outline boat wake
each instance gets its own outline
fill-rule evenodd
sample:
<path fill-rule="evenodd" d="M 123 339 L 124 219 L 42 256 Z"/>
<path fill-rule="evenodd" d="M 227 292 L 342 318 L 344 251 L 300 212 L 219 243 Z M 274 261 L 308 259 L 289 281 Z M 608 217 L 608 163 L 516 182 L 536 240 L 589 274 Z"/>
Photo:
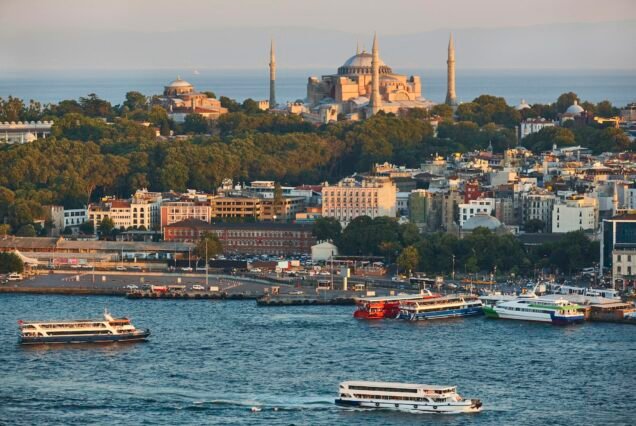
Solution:
<path fill-rule="evenodd" d="M 259 401 L 247 399 L 241 400 L 219 399 L 214 400 L 196 400 L 188 409 L 198 410 L 207 409 L 212 410 L 239 409 L 248 409 L 254 412 L 267 411 L 272 412 L 324 410 L 325 409 L 334 408 L 332 399 L 311 399 L 297 402 L 283 401 L 278 402 L 274 401 Z"/>

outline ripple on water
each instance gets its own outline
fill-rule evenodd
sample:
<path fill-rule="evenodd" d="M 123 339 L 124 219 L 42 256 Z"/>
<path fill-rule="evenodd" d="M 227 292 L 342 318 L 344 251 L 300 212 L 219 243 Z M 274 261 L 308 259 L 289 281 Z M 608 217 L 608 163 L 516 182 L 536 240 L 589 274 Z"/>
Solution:
<path fill-rule="evenodd" d="M 44 424 L 49 423 L 84 424 L 107 418 L 110 424 L 367 424 L 372 425 L 430 423 L 447 425 L 484 424 L 572 424 L 573 420 L 584 418 L 587 425 L 633 424 L 633 399 L 627 391 L 636 388 L 636 368 L 631 360 L 636 349 L 636 327 L 607 324 L 587 324 L 569 328 L 476 318 L 437 322 L 357 321 L 351 317 L 351 307 L 293 307 L 261 309 L 252 302 L 165 302 L 99 297 L 0 295 L 0 357 L 2 369 L 0 423 Z M 342 410 L 332 405 L 339 381 L 351 379 L 391 380 L 457 385 L 463 395 L 483 399 L 486 411 L 470 416 L 437 416 L 379 411 Z M 17 319 L 94 317 L 107 305 L 113 313 L 131 316 L 137 325 L 150 328 L 154 333 L 147 344 L 94 346 L 25 348 L 16 345 Z M 253 406 L 261 408 L 261 412 L 251 412 Z"/>

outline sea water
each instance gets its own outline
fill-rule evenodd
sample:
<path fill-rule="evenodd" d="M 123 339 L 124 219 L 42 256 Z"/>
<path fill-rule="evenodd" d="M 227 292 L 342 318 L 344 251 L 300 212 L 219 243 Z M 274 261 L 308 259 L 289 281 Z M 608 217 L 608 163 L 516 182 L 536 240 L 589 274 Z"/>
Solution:
<path fill-rule="evenodd" d="M 468 425 L 634 425 L 636 377 L 636 326 L 593 322 L 569 327 L 476 317 L 460 319 L 412 322 L 392 320 L 366 321 L 352 319 L 353 306 L 257 307 L 254 301 L 132 300 L 117 297 L 10 295 L 0 295 L 0 424 L 128 425 L 132 424 L 345 425 L 411 425 L 415 424 Z M 458 386 L 459 394 L 484 401 L 483 413 L 466 415 L 409 414 L 391 411 L 367 411 L 338 408 L 334 404 L 341 380 L 380 380 Z M 97 318 L 106 306 L 114 315 L 128 315 L 137 327 L 149 327 L 153 333 L 147 343 L 26 347 L 17 345 L 18 320 Z M 261 412 L 252 412 L 251 407 L 261 407 Z"/>
<path fill-rule="evenodd" d="M 10 95 L 28 100 L 33 99 L 46 104 L 66 99 L 77 99 L 90 93 L 94 93 L 116 105 L 124 101 L 126 92 L 136 90 L 148 95 L 162 94 L 163 87 L 179 76 L 193 84 L 196 90 L 214 92 L 218 97 L 225 96 L 241 101 L 247 98 L 258 100 L 269 98 L 268 70 L 114 70 L 54 71 L 0 72 L 0 97 L 6 98 Z M 561 93 L 572 91 L 578 94 L 581 99 L 596 103 L 603 100 L 608 100 L 620 107 L 636 100 L 636 72 L 615 70 L 469 70 L 457 69 L 457 95 L 459 101 L 467 102 L 482 94 L 488 94 L 504 97 L 510 105 L 518 105 L 523 98 L 530 103 L 553 103 Z M 283 70 L 278 70 L 276 86 L 277 102 L 287 102 L 306 98 L 307 77 L 333 73 L 336 70 Z M 422 80 L 422 95 L 435 102 L 444 102 L 446 91 L 446 74 L 444 70 L 396 69 L 398 73 L 419 75 Z"/>

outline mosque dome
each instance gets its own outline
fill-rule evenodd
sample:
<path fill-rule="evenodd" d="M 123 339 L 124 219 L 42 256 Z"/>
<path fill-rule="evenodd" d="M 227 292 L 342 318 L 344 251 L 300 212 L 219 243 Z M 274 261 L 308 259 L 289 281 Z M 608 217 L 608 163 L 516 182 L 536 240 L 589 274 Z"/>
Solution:
<path fill-rule="evenodd" d="M 363 51 L 351 57 L 340 67 L 338 69 L 338 75 L 365 74 L 372 74 L 372 54 L 365 51 Z M 380 74 L 392 74 L 392 70 L 379 58 L 379 70 Z"/>
<path fill-rule="evenodd" d="M 192 84 L 184 80 L 183 80 L 178 76 L 177 75 L 177 79 L 173 81 L 167 86 L 165 87 L 171 87 L 175 88 L 180 87 L 192 87 Z"/>
<path fill-rule="evenodd" d="M 525 99 L 522 99 L 520 103 L 520 104 L 515 107 L 516 110 L 520 111 L 524 109 L 530 109 L 531 107 L 526 101 Z"/>
<path fill-rule="evenodd" d="M 491 230 L 496 230 L 502 226 L 501 222 L 496 218 L 487 214 L 482 213 L 478 213 L 472 217 L 465 222 L 462 228 L 464 230 L 473 230 L 479 227 L 482 227 Z"/>
<path fill-rule="evenodd" d="M 573 104 L 569 107 L 567 108 L 566 113 L 569 114 L 575 115 L 579 115 L 584 112 L 584 109 L 579 105 L 577 100 L 575 100 Z"/>

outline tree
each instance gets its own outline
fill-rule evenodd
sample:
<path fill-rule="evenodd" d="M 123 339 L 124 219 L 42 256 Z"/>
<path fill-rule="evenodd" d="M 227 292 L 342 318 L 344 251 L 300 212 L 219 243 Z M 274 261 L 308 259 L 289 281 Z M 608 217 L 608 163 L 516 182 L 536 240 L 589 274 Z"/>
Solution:
<path fill-rule="evenodd" d="M 17 231 L 16 234 L 17 236 L 26 237 L 34 237 L 36 236 L 36 232 L 35 227 L 31 224 L 24 224 L 26 225 L 22 225 Z"/>
<path fill-rule="evenodd" d="M 430 111 L 431 115 L 436 115 L 441 117 L 444 119 L 448 120 L 452 119 L 453 115 L 453 109 L 451 106 L 444 104 L 439 104 L 434 106 L 433 106 Z"/>
<path fill-rule="evenodd" d="M 197 243 L 193 252 L 197 257 L 205 259 L 206 255 L 206 246 L 207 248 L 207 253 L 208 259 L 213 256 L 215 256 L 223 252 L 223 248 L 221 243 L 218 237 L 215 233 L 205 232 Z"/>
<path fill-rule="evenodd" d="M 113 231 L 115 227 L 114 221 L 110 218 L 106 217 L 101 220 L 101 221 L 98 227 L 98 230 L 101 236 L 104 237 L 110 235 Z"/>
<path fill-rule="evenodd" d="M 407 271 L 410 275 L 412 271 L 416 270 L 419 262 L 419 254 L 417 248 L 413 246 L 406 246 L 402 251 L 399 256 L 397 260 L 397 264 L 400 269 L 404 271 Z"/>
<path fill-rule="evenodd" d="M 100 99 L 95 93 L 91 93 L 85 97 L 80 97 L 79 102 L 84 114 L 91 117 L 108 117 L 112 115 L 111 104 L 107 101 Z"/>
<path fill-rule="evenodd" d="M 559 113 L 564 113 L 570 106 L 574 104 L 575 101 L 579 102 L 580 100 L 577 94 L 573 92 L 568 92 L 560 95 L 556 102 L 556 111 Z"/>
<path fill-rule="evenodd" d="M 312 233 L 318 241 L 330 241 L 337 242 L 341 234 L 342 230 L 340 222 L 334 218 L 328 217 L 321 217 L 316 220 L 313 225 Z"/>
<path fill-rule="evenodd" d="M 145 109 L 147 105 L 148 99 L 145 95 L 137 91 L 131 91 L 126 93 L 125 98 L 126 98 L 123 104 L 126 107 L 131 111 L 139 109 Z"/>
<path fill-rule="evenodd" d="M 8 224 L 0 224 L 0 236 L 5 236 L 11 233 L 11 226 Z"/>
<path fill-rule="evenodd" d="M 24 265 L 22 261 L 18 255 L 12 252 L 0 252 L 0 273 L 6 274 L 7 273 L 22 273 L 24 269 Z"/>
<path fill-rule="evenodd" d="M 216 99 L 216 94 L 214 92 L 210 91 L 202 91 L 204 92 L 200 92 L 204 94 L 209 98 Z"/>
<path fill-rule="evenodd" d="M 188 114 L 185 118 L 184 122 L 183 127 L 184 132 L 189 133 L 201 134 L 208 133 L 209 129 L 209 122 L 206 118 L 199 114 Z"/>
<path fill-rule="evenodd" d="M 560 127 L 553 126 L 551 127 L 544 127 L 538 132 L 530 134 L 523 139 L 523 145 L 536 153 L 538 153 L 552 149 L 553 144 L 562 147 L 573 146 L 575 143 L 575 136 L 572 130 Z"/>
<path fill-rule="evenodd" d="M 607 100 L 599 102 L 596 106 L 596 111 L 597 115 L 601 117 L 608 118 L 618 116 L 620 112 L 617 108 L 613 107 L 612 103 Z"/>
<path fill-rule="evenodd" d="M 545 231 L 545 224 L 542 220 L 538 219 L 530 219 L 525 223 L 524 228 L 525 232 L 532 233 L 542 232 Z"/>
<path fill-rule="evenodd" d="M 81 233 L 91 235 L 95 233 L 94 223 L 92 221 L 88 221 L 81 224 L 80 223 L 79 229 Z"/>

